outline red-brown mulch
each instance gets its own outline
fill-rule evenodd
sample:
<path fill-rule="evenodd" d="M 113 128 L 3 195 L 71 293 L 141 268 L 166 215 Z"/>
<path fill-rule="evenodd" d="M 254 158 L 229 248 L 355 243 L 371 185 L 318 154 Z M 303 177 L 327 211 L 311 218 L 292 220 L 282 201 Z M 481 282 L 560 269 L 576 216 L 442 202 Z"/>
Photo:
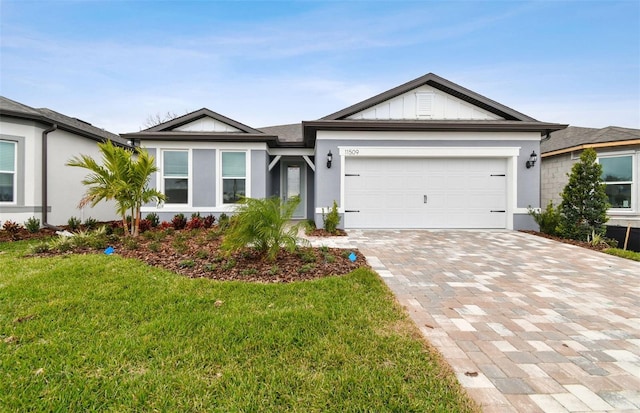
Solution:
<path fill-rule="evenodd" d="M 25 240 L 38 239 L 49 237 L 55 235 L 55 230 L 48 228 L 41 228 L 38 232 L 32 233 L 24 228 L 20 228 L 17 232 L 12 232 L 4 230 L 0 230 L 0 242 L 5 242 Z"/>
<path fill-rule="evenodd" d="M 275 261 L 269 261 L 250 249 L 229 255 L 223 254 L 220 247 L 222 236 L 218 235 L 218 228 L 209 229 L 168 231 L 158 229 L 147 232 L 136 238 L 124 238 L 110 244 L 115 250 L 114 254 L 124 257 L 137 259 L 153 266 L 166 269 L 191 278 L 208 278 L 218 280 L 230 280 L 267 283 L 281 283 L 315 279 L 335 275 L 343 275 L 361 267 L 368 267 L 364 257 L 357 249 L 349 250 L 325 247 L 321 248 L 299 247 L 296 252 L 291 253 L 281 250 Z M 97 252 L 89 249 L 79 249 L 64 254 L 75 253 L 84 254 Z M 58 255 L 63 253 L 49 252 L 37 255 L 42 256 Z M 348 258 L 352 251 L 356 257 L 354 263 Z"/>
<path fill-rule="evenodd" d="M 331 233 L 321 228 L 316 228 L 306 233 L 308 236 L 319 237 L 345 236 L 348 234 L 343 230 L 341 229 L 336 229 L 336 233 Z"/>
<path fill-rule="evenodd" d="M 536 231 L 526 230 L 520 230 L 523 232 L 553 240 L 564 243 L 578 246 L 598 251 L 602 251 L 610 247 L 609 245 L 601 244 L 597 245 L 593 245 L 587 242 L 563 238 L 551 235 Z"/>

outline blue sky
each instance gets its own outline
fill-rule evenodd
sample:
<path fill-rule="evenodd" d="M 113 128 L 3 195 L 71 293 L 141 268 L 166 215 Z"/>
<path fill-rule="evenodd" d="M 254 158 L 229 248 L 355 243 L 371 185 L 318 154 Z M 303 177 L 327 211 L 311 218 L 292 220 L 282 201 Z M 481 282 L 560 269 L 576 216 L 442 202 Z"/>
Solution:
<path fill-rule="evenodd" d="M 640 1 L 341 1 L 254 2 L 242 1 L 56 1 L 0 0 L 0 95 L 34 107 L 47 107 L 117 133 L 140 131 L 148 116 L 169 111 L 179 115 L 205 107 L 254 127 L 314 120 L 425 74 L 431 72 L 542 121 L 590 127 L 620 126 L 640 128 Z"/>

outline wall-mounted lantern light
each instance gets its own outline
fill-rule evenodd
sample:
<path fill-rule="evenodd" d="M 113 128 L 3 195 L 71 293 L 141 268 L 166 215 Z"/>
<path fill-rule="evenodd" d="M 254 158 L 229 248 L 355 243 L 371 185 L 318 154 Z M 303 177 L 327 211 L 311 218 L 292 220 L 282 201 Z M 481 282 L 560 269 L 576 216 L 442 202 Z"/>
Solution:
<path fill-rule="evenodd" d="M 532 152 L 529 159 L 529 160 L 526 161 L 526 167 L 527 169 L 532 168 L 535 164 L 537 160 L 537 155 L 534 150 Z"/>
<path fill-rule="evenodd" d="M 331 168 L 333 155 L 332 154 L 330 150 L 327 155 L 327 168 Z"/>

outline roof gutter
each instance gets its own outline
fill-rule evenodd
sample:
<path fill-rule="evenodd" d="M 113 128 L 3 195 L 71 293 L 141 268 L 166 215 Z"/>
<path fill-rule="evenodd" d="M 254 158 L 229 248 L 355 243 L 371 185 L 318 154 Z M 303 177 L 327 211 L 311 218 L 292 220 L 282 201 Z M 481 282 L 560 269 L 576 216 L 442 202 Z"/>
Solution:
<path fill-rule="evenodd" d="M 42 225 L 46 227 L 58 229 L 58 228 L 48 223 L 48 153 L 48 134 L 58 129 L 57 123 L 53 123 L 49 128 L 45 129 L 42 133 L 42 180 L 41 178 L 42 186 Z"/>

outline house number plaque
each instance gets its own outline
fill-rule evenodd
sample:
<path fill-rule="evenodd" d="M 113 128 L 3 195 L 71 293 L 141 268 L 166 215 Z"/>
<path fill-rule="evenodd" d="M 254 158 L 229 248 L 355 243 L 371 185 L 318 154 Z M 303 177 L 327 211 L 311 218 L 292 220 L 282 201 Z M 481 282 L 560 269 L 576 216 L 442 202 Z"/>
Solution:
<path fill-rule="evenodd" d="M 345 155 L 350 156 L 355 156 L 359 155 L 359 149 L 345 149 Z"/>

